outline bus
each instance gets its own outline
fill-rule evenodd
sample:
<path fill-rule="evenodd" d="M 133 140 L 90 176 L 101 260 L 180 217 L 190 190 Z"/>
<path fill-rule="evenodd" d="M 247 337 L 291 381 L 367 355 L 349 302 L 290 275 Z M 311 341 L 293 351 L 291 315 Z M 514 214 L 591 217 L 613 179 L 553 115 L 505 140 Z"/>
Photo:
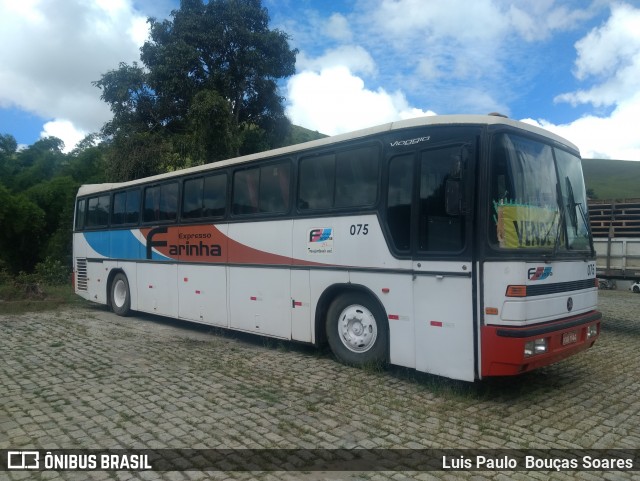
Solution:
<path fill-rule="evenodd" d="M 356 366 L 387 363 L 464 381 L 519 374 L 551 364 L 592 347 L 600 334 L 601 315 L 597 310 L 597 278 L 580 155 L 576 146 L 549 131 L 497 115 L 451 115 L 405 120 L 274 150 L 126 182 L 81 186 L 76 197 L 73 242 L 74 291 L 85 299 L 109 306 L 119 316 L 139 311 L 286 340 L 329 346 L 339 361 Z"/>

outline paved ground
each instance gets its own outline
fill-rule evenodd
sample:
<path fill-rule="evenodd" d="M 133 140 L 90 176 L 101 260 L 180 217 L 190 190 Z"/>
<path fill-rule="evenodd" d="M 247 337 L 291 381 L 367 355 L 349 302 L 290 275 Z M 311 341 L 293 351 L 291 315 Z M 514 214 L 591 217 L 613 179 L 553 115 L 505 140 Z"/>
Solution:
<path fill-rule="evenodd" d="M 0 449 L 37 448 L 337 448 L 640 448 L 640 295 L 622 291 L 601 292 L 601 308 L 605 317 L 603 336 L 593 349 L 559 364 L 518 378 L 493 380 L 474 385 L 449 381 L 401 369 L 365 371 L 339 365 L 326 350 L 235 334 L 151 316 L 119 318 L 97 305 L 59 312 L 0 317 Z M 493 473 L 383 472 L 285 472 L 265 473 L 217 472 L 118 472 L 49 472 L 38 475 L 42 479 L 266 479 L 373 479 L 550 479 L 640 479 L 640 472 Z M 0 472 L 0 479 L 32 479 L 34 472 Z"/>

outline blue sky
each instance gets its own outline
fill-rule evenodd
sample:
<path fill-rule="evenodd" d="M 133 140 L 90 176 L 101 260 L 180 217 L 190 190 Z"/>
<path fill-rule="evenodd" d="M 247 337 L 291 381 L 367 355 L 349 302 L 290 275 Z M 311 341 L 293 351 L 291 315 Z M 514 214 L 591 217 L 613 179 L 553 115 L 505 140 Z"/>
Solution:
<path fill-rule="evenodd" d="M 271 26 L 289 33 L 291 45 L 299 50 L 296 75 L 280 83 L 290 119 L 296 124 L 330 135 L 420 115 L 498 112 L 545 127 L 576 143 L 584 156 L 640 161 L 640 1 L 636 0 L 349 0 L 262 0 L 271 17 Z M 100 91 L 90 84 L 105 72 L 139 59 L 139 48 L 147 36 L 146 17 L 167 18 L 178 0 L 0 0 L 0 133 L 14 135 L 20 144 L 29 144 L 46 135 L 62 137 L 68 150 L 87 133 L 97 131 L 110 117 L 108 106 L 99 100 Z"/>

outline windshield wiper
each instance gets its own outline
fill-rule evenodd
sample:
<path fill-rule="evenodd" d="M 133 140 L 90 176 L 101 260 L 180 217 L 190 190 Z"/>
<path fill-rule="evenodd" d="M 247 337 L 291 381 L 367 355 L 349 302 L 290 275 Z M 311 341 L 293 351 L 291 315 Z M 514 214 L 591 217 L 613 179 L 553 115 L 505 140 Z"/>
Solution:
<path fill-rule="evenodd" d="M 558 205 L 560 212 L 553 249 L 551 255 L 542 255 L 545 257 L 555 258 L 557 254 L 560 242 L 561 233 L 564 225 L 565 213 L 564 205 L 561 201 L 562 197 L 560 188 L 559 183 L 556 183 L 556 195 L 559 200 Z M 547 234 L 550 233 L 553 223 Z M 554 219 L 555 222 L 555 216 Z"/>
<path fill-rule="evenodd" d="M 582 202 L 576 202 L 575 199 L 572 184 L 568 176 L 565 177 L 569 198 L 568 208 L 570 206 L 572 214 L 572 221 L 574 224 L 574 231 L 576 236 L 578 236 L 578 219 L 575 210 L 577 206 L 579 209 L 582 221 L 585 227 L 589 241 L 591 256 L 595 256 L 595 250 L 586 211 Z"/>

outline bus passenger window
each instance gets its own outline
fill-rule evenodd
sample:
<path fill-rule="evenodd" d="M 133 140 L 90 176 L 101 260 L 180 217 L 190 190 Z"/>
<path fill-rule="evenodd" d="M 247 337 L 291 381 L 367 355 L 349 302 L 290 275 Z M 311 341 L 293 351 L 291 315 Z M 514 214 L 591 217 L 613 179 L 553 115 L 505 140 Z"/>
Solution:
<path fill-rule="evenodd" d="M 177 215 L 178 197 L 178 182 L 166 184 L 158 186 L 149 187 L 145 189 L 144 210 L 144 214 L 143 218 L 144 222 L 168 221 L 175 220 Z"/>
<path fill-rule="evenodd" d="M 260 172 L 259 168 L 254 168 L 241 171 L 237 171 L 234 175 L 233 198 L 233 214 L 252 214 L 258 212 L 258 193 Z"/>
<path fill-rule="evenodd" d="M 226 174 L 218 174 L 200 178 L 187 180 L 184 182 L 182 212 L 182 218 L 187 219 L 195 219 L 209 217 L 221 217 L 225 215 L 227 178 Z"/>
<path fill-rule="evenodd" d="M 110 195 L 102 195 L 102 196 L 90 198 L 88 201 L 88 210 L 86 220 L 86 227 L 90 227 L 107 226 L 109 221 Z"/>
<path fill-rule="evenodd" d="M 333 206 L 335 183 L 335 154 L 329 154 L 315 157 L 310 157 L 302 159 L 300 163 L 300 171 L 298 208 L 302 210 L 309 210 L 330 208 Z"/>
<path fill-rule="evenodd" d="M 260 170 L 260 201 L 259 199 L 260 212 L 267 213 L 274 213 L 287 211 L 289 206 L 289 190 L 290 166 L 288 162 L 284 163 L 264 166 Z"/>
<path fill-rule="evenodd" d="M 225 215 L 226 207 L 227 175 L 225 174 L 218 174 L 210 176 L 204 178 L 203 194 L 202 213 L 203 217 L 221 217 Z"/>
<path fill-rule="evenodd" d="M 202 207 L 203 187 L 204 181 L 202 178 L 186 180 L 183 185 L 182 218 L 187 219 L 198 218 L 202 217 Z"/>
<path fill-rule="evenodd" d="M 126 192 L 118 192 L 114 194 L 113 201 L 113 209 L 111 223 L 112 225 L 133 224 L 137 224 L 139 219 L 139 210 L 140 194 L 138 190 L 131 190 Z"/>
<path fill-rule="evenodd" d="M 350 207 L 371 205 L 375 203 L 377 195 L 379 160 L 379 152 L 377 146 L 369 146 L 345 151 L 337 153 L 336 169 L 335 207 Z"/>

